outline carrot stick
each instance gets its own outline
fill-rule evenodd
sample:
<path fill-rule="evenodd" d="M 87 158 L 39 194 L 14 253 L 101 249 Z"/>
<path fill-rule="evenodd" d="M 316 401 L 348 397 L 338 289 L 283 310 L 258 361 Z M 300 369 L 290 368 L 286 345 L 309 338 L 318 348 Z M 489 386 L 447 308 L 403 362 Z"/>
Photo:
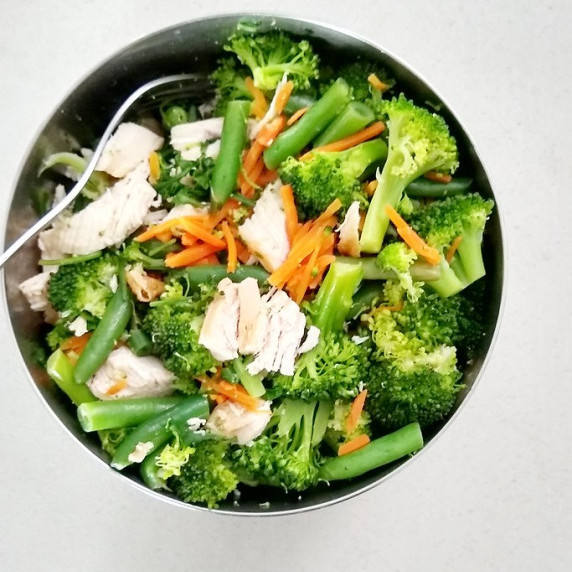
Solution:
<path fill-rule="evenodd" d="M 279 115 L 282 113 L 287 103 L 294 88 L 294 83 L 291 81 L 287 81 L 281 88 L 279 92 L 276 94 L 275 109 L 276 114 Z"/>
<path fill-rule="evenodd" d="M 242 195 L 248 198 L 252 197 L 254 193 L 254 190 L 257 185 L 257 180 L 263 170 L 265 165 L 261 156 L 253 167 L 249 173 L 243 173 L 244 181 L 241 185 L 240 189 Z"/>
<path fill-rule="evenodd" d="M 359 449 L 363 447 L 369 443 L 370 439 L 368 435 L 362 434 L 350 441 L 341 445 L 338 449 L 338 456 L 341 456 L 350 453 Z"/>
<path fill-rule="evenodd" d="M 218 247 L 208 244 L 202 244 L 189 247 L 177 253 L 168 253 L 165 260 L 165 265 L 170 268 L 175 268 L 185 266 L 190 266 L 209 255 L 221 250 L 224 247 Z"/>
<path fill-rule="evenodd" d="M 254 100 L 251 107 L 251 111 L 257 118 L 261 119 L 265 115 L 268 108 L 268 104 L 265 97 L 263 92 L 258 88 L 254 84 L 253 80 L 250 76 L 245 79 L 245 84 L 247 89 L 252 96 Z"/>
<path fill-rule="evenodd" d="M 394 224 L 398 233 L 403 239 L 409 247 L 413 249 L 417 253 L 425 258 L 430 264 L 435 265 L 439 264 L 441 257 L 438 250 L 428 245 L 406 222 L 391 205 L 386 205 L 385 210 L 392 223 Z"/>
<path fill-rule="evenodd" d="M 388 90 L 390 86 L 385 83 L 381 81 L 375 73 L 371 73 L 367 78 L 370 85 L 376 89 L 382 92 L 386 91 Z"/>
<path fill-rule="evenodd" d="M 159 236 L 168 231 L 171 232 L 173 228 L 180 225 L 182 220 L 187 220 L 196 224 L 196 222 L 205 219 L 201 214 L 197 216 L 191 216 L 174 218 L 152 226 L 135 238 L 136 242 L 143 242 Z"/>
<path fill-rule="evenodd" d="M 190 234 L 186 233 L 184 233 L 180 238 L 180 240 L 182 245 L 187 247 L 195 245 L 198 241 L 198 239 Z"/>
<path fill-rule="evenodd" d="M 270 183 L 275 181 L 278 177 L 277 171 L 265 168 L 257 180 L 258 185 L 262 187 L 266 186 Z"/>
<path fill-rule="evenodd" d="M 369 182 L 366 186 L 366 192 L 369 197 L 372 197 L 376 190 L 378 185 L 378 180 L 374 180 Z"/>
<path fill-rule="evenodd" d="M 299 282 L 293 293 L 293 300 L 299 305 L 303 300 L 312 279 L 312 273 L 322 244 L 318 244 L 314 249 L 300 276 Z"/>
<path fill-rule="evenodd" d="M 251 255 L 246 246 L 239 240 L 235 238 L 235 242 L 237 249 L 237 258 L 242 264 L 246 264 L 250 259 Z"/>
<path fill-rule="evenodd" d="M 359 419 L 363 410 L 365 402 L 367 395 L 367 389 L 363 389 L 356 397 L 352 403 L 349 415 L 346 422 L 346 434 L 351 435 L 358 425 Z"/>
<path fill-rule="evenodd" d="M 319 286 L 323 278 L 325 271 L 335 260 L 335 256 L 332 254 L 328 254 L 319 256 L 316 262 L 315 267 L 315 274 L 309 286 L 310 289 L 314 289 Z"/>
<path fill-rule="evenodd" d="M 208 223 L 204 224 L 211 229 L 215 228 L 221 221 L 229 216 L 232 210 L 238 208 L 239 202 L 235 199 L 228 199 L 224 204 L 218 211 L 209 217 Z"/>
<path fill-rule="evenodd" d="M 149 179 L 151 184 L 155 184 L 159 180 L 160 176 L 160 165 L 158 153 L 154 151 L 149 155 L 148 163 L 149 161 L 149 166 L 150 174 Z"/>
<path fill-rule="evenodd" d="M 375 137 L 385 130 L 385 123 L 378 121 L 360 131 L 342 139 L 313 149 L 299 159 L 303 160 L 310 157 L 315 152 L 337 152 L 346 150 Z"/>
<path fill-rule="evenodd" d="M 260 403 L 258 399 L 250 396 L 240 384 L 232 384 L 226 381 L 222 380 L 217 382 L 210 382 L 207 386 L 222 395 L 235 402 L 239 403 L 251 411 L 255 411 L 259 409 Z"/>
<path fill-rule="evenodd" d="M 315 220 L 314 225 L 320 225 L 324 223 L 328 219 L 334 215 L 342 206 L 341 200 L 338 198 L 336 198 L 319 217 Z"/>
<path fill-rule="evenodd" d="M 178 224 L 175 226 L 182 228 L 184 231 L 193 236 L 212 246 L 224 248 L 225 244 L 224 241 L 210 233 L 208 230 L 185 217 L 181 217 Z"/>
<path fill-rule="evenodd" d="M 61 345 L 61 350 L 65 352 L 70 351 L 76 353 L 77 355 L 81 354 L 92 334 L 91 332 L 87 332 L 83 334 L 84 335 L 71 337 L 65 340 Z"/>
<path fill-rule="evenodd" d="M 261 156 L 264 150 L 264 146 L 262 144 L 255 140 L 247 152 L 244 158 L 243 163 L 243 170 L 247 173 L 252 170 L 252 169 Z"/>
<path fill-rule="evenodd" d="M 291 126 L 292 125 L 302 117 L 309 109 L 309 107 L 304 107 L 299 109 L 289 118 L 287 122 L 287 126 Z"/>
<path fill-rule="evenodd" d="M 256 141 L 264 147 L 269 147 L 286 125 L 286 119 L 284 115 L 279 115 L 263 127 L 260 132 L 256 138 Z"/>
<path fill-rule="evenodd" d="M 128 385 L 126 380 L 124 379 L 120 379 L 122 380 L 119 380 L 108 388 L 105 392 L 105 394 L 111 396 L 116 394 L 123 389 Z"/>
<path fill-rule="evenodd" d="M 424 174 L 424 178 L 435 182 L 442 183 L 450 183 L 452 179 L 451 175 L 446 173 L 442 173 L 435 171 L 429 171 Z"/>
<path fill-rule="evenodd" d="M 285 216 L 286 214 L 286 230 L 291 245 L 298 226 L 298 215 L 294 199 L 293 190 L 291 185 L 287 184 L 281 188 L 281 196 L 283 201 Z"/>
<path fill-rule="evenodd" d="M 207 266 L 218 265 L 219 261 L 216 255 L 216 254 L 213 253 L 197 261 L 193 266 Z"/>
<path fill-rule="evenodd" d="M 462 241 L 463 237 L 462 235 L 458 235 L 453 241 L 445 256 L 447 262 L 450 263 L 454 256 L 459 246 Z"/>
<path fill-rule="evenodd" d="M 235 240 L 233 235 L 231 232 L 227 221 L 226 220 L 222 222 L 222 229 L 223 233 L 226 243 L 228 252 L 227 271 L 229 273 L 235 272 L 237 265 L 237 250 Z"/>

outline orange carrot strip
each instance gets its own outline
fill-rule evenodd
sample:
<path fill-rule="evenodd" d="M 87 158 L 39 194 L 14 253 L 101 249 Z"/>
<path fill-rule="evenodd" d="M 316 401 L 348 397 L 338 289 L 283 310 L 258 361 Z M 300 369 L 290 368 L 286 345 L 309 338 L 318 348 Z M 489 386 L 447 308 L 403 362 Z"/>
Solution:
<path fill-rule="evenodd" d="M 294 88 L 294 83 L 289 80 L 281 87 L 280 91 L 276 94 L 275 107 L 275 111 L 277 115 L 280 115 L 283 111 L 287 103 Z"/>
<path fill-rule="evenodd" d="M 165 265 L 170 268 L 174 268 L 193 265 L 193 264 L 209 255 L 222 249 L 224 247 L 218 247 L 208 244 L 202 244 L 189 247 L 177 253 L 168 253 L 165 260 Z"/>
<path fill-rule="evenodd" d="M 222 380 L 217 382 L 211 382 L 209 385 L 214 391 L 244 406 L 251 411 L 255 411 L 259 409 L 260 403 L 258 399 L 251 397 L 240 384 L 232 384 L 226 381 Z"/>
<path fill-rule="evenodd" d="M 205 224 L 205 226 L 211 229 L 215 228 L 221 221 L 229 216 L 232 210 L 238 208 L 239 202 L 235 199 L 228 199 L 220 209 L 209 217 L 208 223 Z"/>
<path fill-rule="evenodd" d="M 237 249 L 237 255 L 238 259 L 242 264 L 246 264 L 250 258 L 251 257 L 250 253 L 245 245 L 240 241 L 235 239 L 235 241 Z"/>
<path fill-rule="evenodd" d="M 250 199 L 254 194 L 255 187 L 257 184 L 257 179 L 263 171 L 265 165 L 262 157 L 260 157 L 253 167 L 249 173 L 243 173 L 243 181 L 240 185 L 240 190 L 242 195 Z"/>
<path fill-rule="evenodd" d="M 299 109 L 289 118 L 287 122 L 287 126 L 291 126 L 292 125 L 302 117 L 309 109 L 309 107 L 304 107 Z"/>
<path fill-rule="evenodd" d="M 369 197 L 373 196 L 378 185 L 378 180 L 374 180 L 369 182 L 366 186 L 366 192 Z"/>
<path fill-rule="evenodd" d="M 356 428 L 358 424 L 361 414 L 362 413 L 367 395 L 367 389 L 365 389 L 359 393 L 353 401 L 350 410 L 346 423 L 346 434 L 351 435 Z"/>
<path fill-rule="evenodd" d="M 157 236 L 153 237 L 163 243 L 170 241 L 173 237 L 172 233 L 168 230 L 155 235 Z"/>
<path fill-rule="evenodd" d="M 196 237 L 206 243 L 216 247 L 224 248 L 225 244 L 223 240 L 215 236 L 202 226 L 185 217 L 181 217 L 178 221 L 177 227 L 181 228 L 189 234 Z"/>
<path fill-rule="evenodd" d="M 122 380 L 119 380 L 108 388 L 105 392 L 106 395 L 114 395 L 116 394 L 123 389 L 128 385 L 126 380 L 124 379 L 120 379 Z"/>
<path fill-rule="evenodd" d="M 381 81 L 375 73 L 371 73 L 367 78 L 370 85 L 376 89 L 382 92 L 386 91 L 388 90 L 390 86 L 385 83 Z"/>
<path fill-rule="evenodd" d="M 341 445 L 338 449 L 338 456 L 348 454 L 362 448 L 370 442 L 369 436 L 365 434 L 362 434 L 348 442 Z"/>
<path fill-rule="evenodd" d="M 270 183 L 275 181 L 278 177 L 277 171 L 265 168 L 259 177 L 258 176 L 257 182 L 259 186 L 264 187 Z"/>
<path fill-rule="evenodd" d="M 255 140 L 247 152 L 244 158 L 243 163 L 243 170 L 247 173 L 252 170 L 252 169 L 262 154 L 264 150 L 264 146 L 262 144 Z"/>
<path fill-rule="evenodd" d="M 309 286 L 310 289 L 314 289 L 319 286 L 323 278 L 326 269 L 334 262 L 336 257 L 332 254 L 328 254 L 319 256 L 316 262 L 315 267 L 315 274 Z"/>
<path fill-rule="evenodd" d="M 462 235 L 458 235 L 453 241 L 445 256 L 447 262 L 450 263 L 454 256 L 459 246 L 462 241 L 463 237 Z"/>
<path fill-rule="evenodd" d="M 385 211 L 390 219 L 395 226 L 398 233 L 403 239 L 409 247 L 413 249 L 417 253 L 425 258 L 430 264 L 435 265 L 439 264 L 441 257 L 438 250 L 428 245 L 406 222 L 391 205 L 385 205 Z"/>
<path fill-rule="evenodd" d="M 71 337 L 65 340 L 61 345 L 61 350 L 65 352 L 71 351 L 79 355 L 85 347 L 92 334 L 91 332 L 87 332 L 83 334 L 84 335 Z"/>
<path fill-rule="evenodd" d="M 218 265 L 219 261 L 216 255 L 216 254 L 213 253 L 197 261 L 193 266 L 201 266 Z"/>
<path fill-rule="evenodd" d="M 298 215 L 294 199 L 292 185 L 288 184 L 281 187 L 281 193 L 286 219 L 286 230 L 291 245 L 298 226 Z"/>
<path fill-rule="evenodd" d="M 180 238 L 181 242 L 182 245 L 187 247 L 195 245 L 198 241 L 198 239 L 194 236 L 188 233 L 184 233 Z"/>
<path fill-rule="evenodd" d="M 381 121 L 377 121 L 360 131 L 342 139 L 313 149 L 301 157 L 302 160 L 316 152 L 336 152 L 343 151 L 369 140 L 377 136 L 385 130 L 385 124 Z"/>
<path fill-rule="evenodd" d="M 155 184 L 159 180 L 160 176 L 160 166 L 159 157 L 157 152 L 153 151 L 149 156 L 148 160 L 150 173 L 149 179 L 151 184 Z"/>
<path fill-rule="evenodd" d="M 452 179 L 451 175 L 446 173 L 442 173 L 435 171 L 429 171 L 424 174 L 424 178 L 435 182 L 442 183 L 450 183 Z"/>
<path fill-rule="evenodd" d="M 279 115 L 264 126 L 256 138 L 256 142 L 257 142 L 265 147 L 269 147 L 281 131 L 285 128 L 286 124 L 286 119 L 284 115 Z"/>
<path fill-rule="evenodd" d="M 300 276 L 299 282 L 293 293 L 293 300 L 299 305 L 303 300 L 312 279 L 312 272 L 315 266 L 321 246 L 319 243 L 314 249 Z"/>
<path fill-rule="evenodd" d="M 170 231 L 177 223 L 178 219 L 171 219 L 150 227 L 145 231 L 134 238 L 138 242 L 144 242 L 153 238 L 167 231 Z"/>
<path fill-rule="evenodd" d="M 256 117 L 260 119 L 265 115 L 268 108 L 268 103 L 262 91 L 254 85 L 254 81 L 250 76 L 245 79 L 245 85 L 250 94 L 252 95 L 254 100 L 251 106 L 251 111 Z"/>
<path fill-rule="evenodd" d="M 229 273 L 235 272 L 237 265 L 237 252 L 236 243 L 233 235 L 231 232 L 227 221 L 226 220 L 222 222 L 222 229 L 223 233 L 226 243 L 228 252 L 227 271 Z"/>
<path fill-rule="evenodd" d="M 342 206 L 341 200 L 337 197 L 318 218 L 314 221 L 313 225 L 322 225 L 326 221 L 332 217 Z"/>

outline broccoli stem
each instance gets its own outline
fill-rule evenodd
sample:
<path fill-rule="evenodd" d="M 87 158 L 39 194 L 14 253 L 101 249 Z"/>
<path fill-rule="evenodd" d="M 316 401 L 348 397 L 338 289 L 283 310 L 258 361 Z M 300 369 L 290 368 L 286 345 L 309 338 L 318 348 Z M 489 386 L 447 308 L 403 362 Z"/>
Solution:
<path fill-rule="evenodd" d="M 353 101 L 348 104 L 332 122 L 321 135 L 316 138 L 313 143 L 314 147 L 325 145 L 332 142 L 340 140 L 359 131 L 375 120 L 375 116 L 370 107 L 361 102 Z"/>
<path fill-rule="evenodd" d="M 42 266 L 61 266 L 84 262 L 98 258 L 102 255 L 102 251 L 96 251 L 88 254 L 73 256 L 65 258 L 59 259 L 42 259 L 38 261 L 38 264 Z"/>
<path fill-rule="evenodd" d="M 482 253 L 483 230 L 469 230 L 465 228 L 462 237 L 463 237 L 458 247 L 458 253 L 468 285 L 481 278 L 486 274 Z"/>
<path fill-rule="evenodd" d="M 363 284 L 353 297 L 353 303 L 347 316 L 347 320 L 352 320 L 356 318 L 361 314 L 370 308 L 375 300 L 383 296 L 385 288 L 385 283 L 380 281 L 374 281 Z"/>
<path fill-rule="evenodd" d="M 183 281 L 190 286 L 195 286 L 207 282 L 213 282 L 217 283 L 221 280 L 226 277 L 230 278 L 233 282 L 240 282 L 249 277 L 255 278 L 260 283 L 265 282 L 269 275 L 262 267 L 251 265 L 242 265 L 238 267 L 236 271 L 228 274 L 226 265 L 198 265 L 175 271 L 169 273 L 170 279 Z"/>
<path fill-rule="evenodd" d="M 240 382 L 249 394 L 254 397 L 261 397 L 267 391 L 262 381 L 263 377 L 262 375 L 253 375 L 248 372 L 245 365 L 241 359 L 235 359 L 232 364 L 234 372 L 235 372 Z"/>
<path fill-rule="evenodd" d="M 363 269 L 359 263 L 347 263 L 337 259 L 331 265 L 314 301 L 312 311 L 314 318 L 314 323 L 323 333 L 333 331 L 341 331 L 352 304 L 352 298 L 363 277 Z"/>
<path fill-rule="evenodd" d="M 85 385 L 79 385 L 74 382 L 74 366 L 65 355 L 62 350 L 58 349 L 50 355 L 47 361 L 46 369 L 49 376 L 56 384 L 71 400 L 74 404 L 78 406 L 84 403 L 96 401 L 98 400 Z"/>
<path fill-rule="evenodd" d="M 353 478 L 420 450 L 423 446 L 423 438 L 419 424 L 414 422 L 392 433 L 372 441 L 363 448 L 348 454 L 328 459 L 321 468 L 319 474 L 319 478 L 328 482 Z"/>
<path fill-rule="evenodd" d="M 392 175 L 390 166 L 386 163 L 382 172 L 378 180 L 378 185 L 373 197 L 368 208 L 360 240 L 360 247 L 363 252 L 372 253 L 378 253 L 381 248 L 385 234 L 389 224 L 389 218 L 385 210 L 386 205 L 396 208 L 409 181 L 406 179 Z"/>
<path fill-rule="evenodd" d="M 241 163 L 241 156 L 246 140 L 247 121 L 250 108 L 250 102 L 237 100 L 229 103 L 225 114 L 221 138 L 220 150 L 213 170 L 211 184 L 211 200 L 216 207 L 220 207 L 229 197 L 236 186 Z"/>
<path fill-rule="evenodd" d="M 183 397 L 151 397 L 147 398 L 127 399 L 104 401 L 95 401 L 81 404 L 78 408 L 77 413 L 78 419 L 83 430 L 87 432 L 135 426 L 173 407 L 182 401 Z"/>
<path fill-rule="evenodd" d="M 447 262 L 444 257 L 441 257 L 441 261 L 439 267 L 441 275 L 439 279 L 428 282 L 428 286 L 434 289 L 441 297 L 445 298 L 456 294 L 465 288 L 467 284 L 461 279 L 457 275 L 453 269 Z"/>
<path fill-rule="evenodd" d="M 326 128 L 333 120 L 344 106 L 350 101 L 351 95 L 349 86 L 341 77 L 333 84 L 315 104 L 311 106 L 301 119 L 291 127 L 279 135 L 269 148 L 264 151 L 264 159 L 266 166 L 270 169 L 276 169 L 287 157 L 296 155 Z"/>
<path fill-rule="evenodd" d="M 397 275 L 391 270 L 386 270 L 382 269 L 378 266 L 374 257 L 366 257 L 357 259 L 349 257 L 339 256 L 335 259 L 348 264 L 361 265 L 363 269 L 363 280 L 384 280 L 397 279 Z M 439 266 L 435 266 L 422 261 L 416 261 L 410 268 L 410 272 L 413 280 L 426 282 L 438 280 L 442 274 Z"/>

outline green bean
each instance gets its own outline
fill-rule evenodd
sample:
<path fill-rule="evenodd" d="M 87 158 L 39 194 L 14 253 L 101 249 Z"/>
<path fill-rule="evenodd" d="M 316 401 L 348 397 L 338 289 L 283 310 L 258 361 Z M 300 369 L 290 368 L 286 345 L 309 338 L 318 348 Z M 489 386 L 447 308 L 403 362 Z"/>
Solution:
<path fill-rule="evenodd" d="M 287 115 L 292 115 L 300 109 L 304 108 L 308 108 L 312 106 L 316 101 L 311 95 L 307 94 L 293 94 L 289 98 L 284 110 Z"/>
<path fill-rule="evenodd" d="M 429 198 L 444 198 L 450 196 L 454 196 L 466 192 L 474 181 L 470 178 L 457 178 L 453 179 L 448 183 L 441 183 L 429 180 L 424 177 L 420 177 L 408 185 L 405 190 L 406 194 L 411 197 L 418 198 L 424 197 Z"/>
<path fill-rule="evenodd" d="M 359 131 L 364 128 L 370 123 L 374 121 L 375 116 L 371 108 L 361 102 L 352 101 L 345 107 L 320 136 L 313 141 L 314 147 L 325 145 L 332 142 L 340 140 Z"/>
<path fill-rule="evenodd" d="M 83 262 L 95 259 L 102 255 L 102 251 L 96 251 L 88 254 L 73 256 L 65 258 L 59 259 L 43 259 L 39 260 L 38 264 L 48 266 L 61 266 L 74 264 Z"/>
<path fill-rule="evenodd" d="M 247 121 L 251 104 L 247 101 L 231 101 L 227 107 L 222 130 L 219 154 L 215 161 L 211 182 L 211 200 L 215 206 L 220 207 L 229 197 L 236 186 L 241 164 L 241 155 L 246 142 Z"/>
<path fill-rule="evenodd" d="M 101 320 L 88 341 L 77 362 L 74 373 L 75 383 L 86 383 L 105 361 L 113 349 L 116 342 L 123 333 L 132 316 L 132 302 L 126 284 L 124 273 L 120 271 L 119 285 L 108 304 Z"/>
<path fill-rule="evenodd" d="M 77 413 L 78 419 L 83 430 L 87 432 L 135 426 L 173 407 L 182 401 L 183 397 L 149 397 L 145 398 L 120 399 L 105 401 L 95 401 L 81 404 L 78 408 Z"/>
<path fill-rule="evenodd" d="M 168 130 L 172 129 L 174 126 L 185 123 L 189 121 L 188 112 L 181 106 L 177 105 L 173 105 L 164 110 L 160 109 L 161 116 L 164 127 Z"/>
<path fill-rule="evenodd" d="M 362 448 L 351 453 L 328 459 L 321 468 L 319 474 L 320 478 L 328 482 L 347 479 L 359 476 L 367 472 L 380 467 L 419 450 L 423 447 L 423 437 L 418 423 L 414 422 L 394 432 L 372 441 Z"/>
<path fill-rule="evenodd" d="M 226 265 L 198 265 L 191 267 L 175 271 L 170 273 L 169 277 L 176 280 L 183 280 L 190 286 L 195 286 L 210 281 L 218 282 L 227 276 L 234 282 L 240 282 L 246 278 L 251 277 L 262 283 L 266 281 L 268 277 L 268 273 L 260 266 L 242 265 L 238 267 L 236 271 L 228 274 Z"/>
<path fill-rule="evenodd" d="M 136 461 L 128 459 L 135 451 L 138 444 L 149 444 L 149 449 L 143 456 L 145 457 L 155 451 L 173 436 L 172 425 L 184 425 L 191 418 L 207 418 L 209 411 L 208 401 L 205 395 L 193 395 L 183 399 L 179 404 L 160 414 L 144 422 L 133 430 L 118 447 L 111 463 L 112 467 L 121 470 Z"/>
<path fill-rule="evenodd" d="M 245 365 L 240 358 L 234 360 L 232 364 L 234 370 L 239 380 L 249 394 L 254 397 L 261 397 L 267 391 L 262 381 L 263 375 L 260 374 L 256 375 L 250 374 L 247 370 Z"/>
<path fill-rule="evenodd" d="M 65 355 L 62 350 L 58 349 L 50 355 L 47 361 L 46 369 L 49 376 L 56 384 L 71 400 L 76 405 L 98 400 L 90 391 L 87 386 L 76 384 L 74 380 L 74 366 Z"/>
<path fill-rule="evenodd" d="M 377 264 L 375 257 L 350 258 L 352 257 L 337 256 L 336 259 L 349 264 L 361 264 L 363 271 L 363 280 L 381 280 L 396 279 L 396 275 L 393 271 L 381 269 Z M 410 267 L 410 272 L 413 279 L 417 281 L 431 281 L 438 280 L 441 276 L 441 271 L 439 265 L 434 265 L 421 261 L 417 261 Z"/>
<path fill-rule="evenodd" d="M 140 476 L 146 486 L 153 490 L 168 489 L 165 480 L 158 475 L 159 468 L 156 464 L 156 458 L 160 453 L 161 448 L 153 454 L 148 455 L 143 461 L 140 466 Z"/>
<path fill-rule="evenodd" d="M 264 151 L 264 159 L 266 166 L 270 169 L 276 169 L 287 157 L 296 155 L 314 139 L 323 132 L 339 113 L 342 108 L 350 101 L 351 95 L 349 85 L 340 77 L 304 115 L 297 123 L 279 135 L 269 148 Z"/>
<path fill-rule="evenodd" d="M 353 302 L 347 317 L 347 320 L 352 320 L 356 318 L 365 311 L 370 308 L 375 300 L 383 295 L 385 283 L 381 281 L 371 281 L 360 287 L 354 295 L 352 299 Z"/>
<path fill-rule="evenodd" d="M 151 339 L 143 329 L 135 328 L 130 331 L 127 343 L 130 349 L 138 356 L 149 356 L 153 351 L 153 343 Z"/>

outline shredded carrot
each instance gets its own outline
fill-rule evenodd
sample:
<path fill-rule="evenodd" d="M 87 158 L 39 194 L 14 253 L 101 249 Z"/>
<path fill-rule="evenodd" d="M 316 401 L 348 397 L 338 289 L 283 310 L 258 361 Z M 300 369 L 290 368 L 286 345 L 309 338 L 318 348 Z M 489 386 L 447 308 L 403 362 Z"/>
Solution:
<path fill-rule="evenodd" d="M 312 279 L 312 272 L 314 268 L 322 245 L 318 242 L 312 253 L 301 274 L 299 274 L 299 280 L 297 283 L 295 288 L 292 293 L 293 294 L 292 299 L 299 305 L 303 300 Z"/>
<path fill-rule="evenodd" d="M 337 152 L 346 150 L 375 137 L 385 130 L 385 124 L 381 121 L 377 121 L 360 131 L 342 139 L 316 148 L 301 156 L 299 160 L 305 160 L 311 157 L 314 152 Z"/>
<path fill-rule="evenodd" d="M 294 88 L 294 83 L 289 80 L 283 85 L 276 95 L 275 106 L 275 111 L 277 115 L 280 115 L 283 111 L 287 103 Z"/>
<path fill-rule="evenodd" d="M 256 141 L 264 147 L 269 147 L 276 138 L 281 131 L 285 128 L 286 124 L 286 117 L 283 115 L 279 115 L 263 127 L 260 132 L 256 137 Z"/>
<path fill-rule="evenodd" d="M 198 241 L 198 239 L 194 236 L 188 233 L 185 233 L 181 235 L 180 240 L 182 245 L 187 247 L 195 245 Z"/>
<path fill-rule="evenodd" d="M 203 258 L 202 258 L 192 265 L 195 266 L 207 266 L 218 265 L 219 261 L 216 255 L 216 254 L 213 253 Z"/>
<path fill-rule="evenodd" d="M 181 221 L 185 220 L 194 223 L 201 222 L 204 218 L 203 216 L 188 216 L 184 217 L 174 218 L 152 226 L 135 238 L 136 242 L 144 242 L 163 234 L 169 232 L 169 237 L 174 228 L 181 225 Z"/>
<path fill-rule="evenodd" d="M 368 435 L 362 434 L 350 441 L 341 445 L 338 449 L 338 456 L 345 455 L 360 449 L 369 443 L 370 439 Z"/>
<path fill-rule="evenodd" d="M 224 248 L 225 244 L 224 241 L 210 233 L 207 229 L 186 217 L 179 218 L 176 226 L 182 229 L 187 233 L 201 240 L 207 244 L 217 247 Z"/>
<path fill-rule="evenodd" d="M 435 171 L 429 171 L 424 174 L 425 178 L 432 181 L 440 183 L 450 183 L 452 179 L 451 175 L 446 173 L 442 173 Z"/>
<path fill-rule="evenodd" d="M 154 151 L 149 155 L 148 163 L 149 162 L 150 177 L 149 177 L 151 184 L 155 184 L 159 180 L 160 176 L 160 165 L 158 153 Z"/>
<path fill-rule="evenodd" d="M 245 79 L 245 85 L 250 94 L 253 96 L 253 102 L 251 106 L 251 111 L 257 118 L 261 119 L 265 115 L 268 108 L 268 104 L 263 92 L 258 88 L 254 85 L 254 81 L 250 76 Z"/>
<path fill-rule="evenodd" d="M 304 107 L 299 109 L 289 118 L 287 122 L 287 126 L 291 126 L 292 125 L 300 119 L 309 109 L 309 107 Z"/>
<path fill-rule="evenodd" d="M 167 254 L 165 261 L 165 265 L 170 268 L 174 268 L 193 265 L 194 264 L 207 256 L 220 250 L 225 247 L 218 247 L 208 244 L 199 244 L 186 248 L 180 252 Z"/>
<path fill-rule="evenodd" d="M 235 239 L 235 243 L 237 248 L 237 258 L 242 264 L 246 264 L 250 259 L 251 255 L 247 247 L 239 240 Z"/>
<path fill-rule="evenodd" d="M 369 84 L 376 89 L 382 92 L 386 91 L 388 90 L 390 86 L 380 80 L 378 76 L 374 73 L 372 73 L 367 77 Z"/>
<path fill-rule="evenodd" d="M 453 241 L 445 256 L 447 262 L 450 263 L 459 247 L 460 243 L 462 242 L 463 236 L 459 234 Z"/>
<path fill-rule="evenodd" d="M 243 180 L 240 185 L 241 194 L 246 197 L 250 198 L 254 195 L 254 191 L 257 186 L 257 180 L 264 168 L 264 162 L 261 156 L 253 167 L 250 172 L 246 173 L 242 173 L 243 177 Z"/>
<path fill-rule="evenodd" d="M 207 226 L 211 229 L 215 228 L 224 219 L 228 217 L 233 210 L 239 207 L 240 203 L 235 199 L 228 199 L 224 204 L 218 211 L 210 216 L 208 223 L 204 226 Z"/>
<path fill-rule="evenodd" d="M 358 424 L 361 414 L 362 413 L 367 395 L 367 389 L 365 389 L 359 393 L 353 401 L 350 410 L 346 423 L 346 434 L 351 435 L 356 428 Z"/>
<path fill-rule="evenodd" d="M 84 335 L 71 337 L 65 340 L 61 345 L 61 350 L 65 352 L 69 351 L 74 353 L 78 355 L 82 352 L 90 338 L 92 334 L 91 332 L 87 332 L 83 334 Z"/>
<path fill-rule="evenodd" d="M 286 184 L 281 189 L 281 193 L 286 219 L 286 231 L 291 245 L 294 237 L 294 236 L 298 227 L 298 215 L 294 199 L 293 190 L 292 185 Z"/>
<path fill-rule="evenodd" d="M 227 271 L 229 273 L 235 272 L 237 265 L 237 252 L 236 243 L 233 235 L 230 229 L 227 221 L 226 220 L 222 222 L 222 230 L 226 243 L 228 252 Z"/>
<path fill-rule="evenodd" d="M 385 205 L 385 211 L 390 219 L 395 226 L 398 233 L 403 239 L 409 247 L 413 249 L 417 253 L 425 258 L 430 264 L 435 265 L 439 264 L 441 257 L 438 250 L 428 245 L 406 222 L 391 205 Z"/>
<path fill-rule="evenodd" d="M 278 177 L 277 171 L 264 168 L 264 169 L 260 176 L 258 177 L 257 182 L 259 186 L 264 187 L 270 183 L 275 181 Z"/>
<path fill-rule="evenodd" d="M 167 230 L 156 235 L 155 238 L 161 242 L 165 243 L 171 240 L 173 237 L 172 233 L 168 230 Z"/>
<path fill-rule="evenodd" d="M 336 198 L 319 217 L 315 220 L 314 225 L 320 225 L 327 221 L 341 209 L 343 205 L 340 199 Z"/>
<path fill-rule="evenodd" d="M 243 161 L 243 171 L 247 173 L 252 170 L 252 169 L 262 154 L 264 147 L 262 144 L 255 140 L 252 144 L 248 151 L 247 151 Z"/>
<path fill-rule="evenodd" d="M 105 394 L 111 396 L 116 394 L 123 389 L 128 385 L 126 380 L 124 379 L 120 379 L 115 383 L 108 388 L 105 392 Z"/>
<path fill-rule="evenodd" d="M 210 381 L 207 385 L 207 389 L 211 389 L 220 394 L 252 411 L 258 410 L 260 406 L 260 400 L 249 395 L 242 385 L 238 384 L 232 384 L 226 381 L 222 380 L 217 382 Z"/>
<path fill-rule="evenodd" d="M 375 180 L 368 182 L 365 188 L 366 192 L 366 193 L 369 197 L 373 196 L 376 190 L 378 185 L 378 181 L 376 180 Z"/>
<path fill-rule="evenodd" d="M 317 260 L 314 269 L 312 269 L 313 277 L 312 281 L 310 283 L 309 288 L 313 289 L 317 288 L 320 284 L 323 278 L 326 269 L 334 262 L 336 257 L 332 254 L 327 254 L 325 255 L 321 255 Z"/>

